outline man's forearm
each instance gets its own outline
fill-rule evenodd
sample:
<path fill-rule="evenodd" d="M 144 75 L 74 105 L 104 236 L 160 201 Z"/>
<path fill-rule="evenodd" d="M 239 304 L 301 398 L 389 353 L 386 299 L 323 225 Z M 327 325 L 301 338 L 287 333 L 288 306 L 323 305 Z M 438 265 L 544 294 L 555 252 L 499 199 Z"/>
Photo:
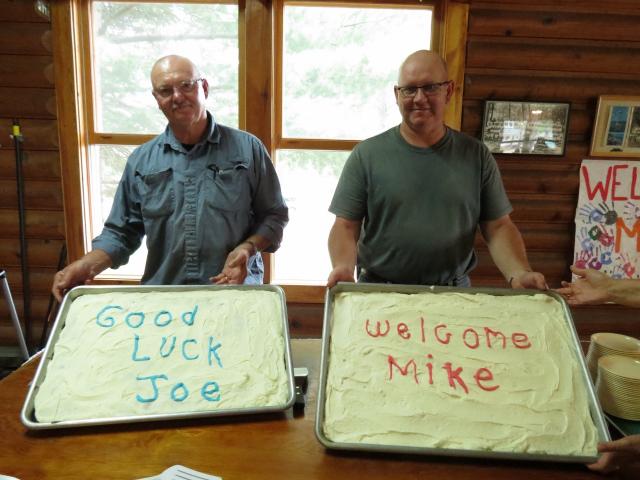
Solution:
<path fill-rule="evenodd" d="M 640 307 L 640 279 L 624 279 L 622 280 L 616 280 L 609 282 L 608 295 L 608 300 L 619 304 L 634 307 Z"/>
<path fill-rule="evenodd" d="M 512 222 L 501 225 L 493 230 L 485 237 L 490 254 L 494 262 L 507 281 L 522 274 L 523 272 L 532 271 L 527 259 L 525 245 L 521 235 L 516 226 Z"/>

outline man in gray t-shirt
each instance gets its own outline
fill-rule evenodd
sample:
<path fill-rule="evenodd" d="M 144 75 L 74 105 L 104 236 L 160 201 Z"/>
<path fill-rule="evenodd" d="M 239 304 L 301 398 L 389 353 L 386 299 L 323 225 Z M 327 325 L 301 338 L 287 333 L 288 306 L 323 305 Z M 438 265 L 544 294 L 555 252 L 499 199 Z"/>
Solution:
<path fill-rule="evenodd" d="M 340 281 L 354 281 L 354 268 L 359 267 L 359 281 L 469 286 L 468 274 L 477 262 L 472 245 L 479 225 L 494 262 L 513 288 L 546 288 L 544 275 L 531 271 L 520 232 L 509 217 L 511 206 L 505 192 L 495 160 L 486 147 L 475 139 L 444 126 L 444 111 L 453 91 L 453 82 L 447 79 L 446 64 L 436 53 L 422 50 L 411 54 L 401 66 L 395 93 L 402 119 L 401 124 L 356 146 L 346 163 L 329 209 L 337 216 L 329 237 L 329 247 L 333 268 L 328 280 L 329 287 Z"/>

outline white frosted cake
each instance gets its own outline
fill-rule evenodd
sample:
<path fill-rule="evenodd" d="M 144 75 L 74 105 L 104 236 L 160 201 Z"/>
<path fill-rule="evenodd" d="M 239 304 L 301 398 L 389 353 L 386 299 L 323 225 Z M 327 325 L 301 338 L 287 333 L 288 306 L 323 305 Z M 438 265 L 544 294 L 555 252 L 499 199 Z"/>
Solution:
<path fill-rule="evenodd" d="M 344 292 L 336 294 L 332 316 L 330 349 L 325 394 L 324 435 L 333 442 L 346 443 L 585 456 L 596 456 L 597 431 L 590 415 L 585 380 L 575 354 L 575 346 L 560 303 L 549 295 L 496 296 L 483 294 L 425 292 L 417 294 Z"/>
<path fill-rule="evenodd" d="M 290 394 L 285 359 L 285 338 L 281 300 L 277 293 L 263 290 L 204 289 L 185 291 L 116 292 L 79 295 L 71 304 L 44 379 L 35 397 L 35 417 L 41 422 L 237 409 L 285 406 Z"/>

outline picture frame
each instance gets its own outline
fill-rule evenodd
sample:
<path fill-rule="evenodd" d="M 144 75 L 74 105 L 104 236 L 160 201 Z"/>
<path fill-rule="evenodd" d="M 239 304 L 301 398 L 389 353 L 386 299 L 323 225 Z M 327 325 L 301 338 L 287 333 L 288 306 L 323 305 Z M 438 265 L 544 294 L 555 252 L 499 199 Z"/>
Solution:
<path fill-rule="evenodd" d="M 569 102 L 544 102 L 500 100 L 485 100 L 482 128 L 482 141 L 492 153 L 555 156 L 563 156 L 565 152 L 570 106 Z"/>
<path fill-rule="evenodd" d="M 599 96 L 591 143 L 590 156 L 611 157 L 635 157 L 640 158 L 640 96 L 604 95 Z"/>

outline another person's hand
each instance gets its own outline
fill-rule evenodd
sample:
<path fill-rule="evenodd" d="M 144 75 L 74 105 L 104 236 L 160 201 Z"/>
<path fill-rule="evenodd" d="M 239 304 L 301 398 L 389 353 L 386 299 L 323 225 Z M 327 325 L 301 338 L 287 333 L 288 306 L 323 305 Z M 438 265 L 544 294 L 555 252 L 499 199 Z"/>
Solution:
<path fill-rule="evenodd" d="M 548 288 L 545 278 L 543 274 L 538 272 L 534 272 L 524 271 L 520 275 L 514 276 L 510 282 L 510 286 L 515 289 L 520 288 L 547 290 Z"/>
<path fill-rule="evenodd" d="M 248 243 L 242 243 L 229 253 L 222 270 L 218 275 L 210 278 L 210 281 L 215 284 L 243 284 L 248 272 L 247 266 L 250 258 L 254 252 L 254 248 L 252 244 Z"/>
<path fill-rule="evenodd" d="M 570 305 L 595 304 L 601 304 L 608 301 L 608 291 L 609 285 L 612 279 L 604 273 L 591 269 L 581 269 L 571 265 L 571 271 L 579 277 L 573 282 L 561 281 L 562 288 L 556 289 L 558 293 L 564 296 Z"/>
<path fill-rule="evenodd" d="M 635 463 L 640 463 L 640 435 L 631 435 L 615 441 L 600 443 L 598 446 L 598 452 L 603 453 L 596 463 L 588 465 L 589 469 L 603 473 L 608 473 L 623 469 Z"/>
<path fill-rule="evenodd" d="M 327 282 L 327 287 L 330 288 L 334 286 L 339 282 L 355 282 L 354 273 L 353 274 L 354 269 L 342 266 L 336 266 L 330 273 Z"/>

